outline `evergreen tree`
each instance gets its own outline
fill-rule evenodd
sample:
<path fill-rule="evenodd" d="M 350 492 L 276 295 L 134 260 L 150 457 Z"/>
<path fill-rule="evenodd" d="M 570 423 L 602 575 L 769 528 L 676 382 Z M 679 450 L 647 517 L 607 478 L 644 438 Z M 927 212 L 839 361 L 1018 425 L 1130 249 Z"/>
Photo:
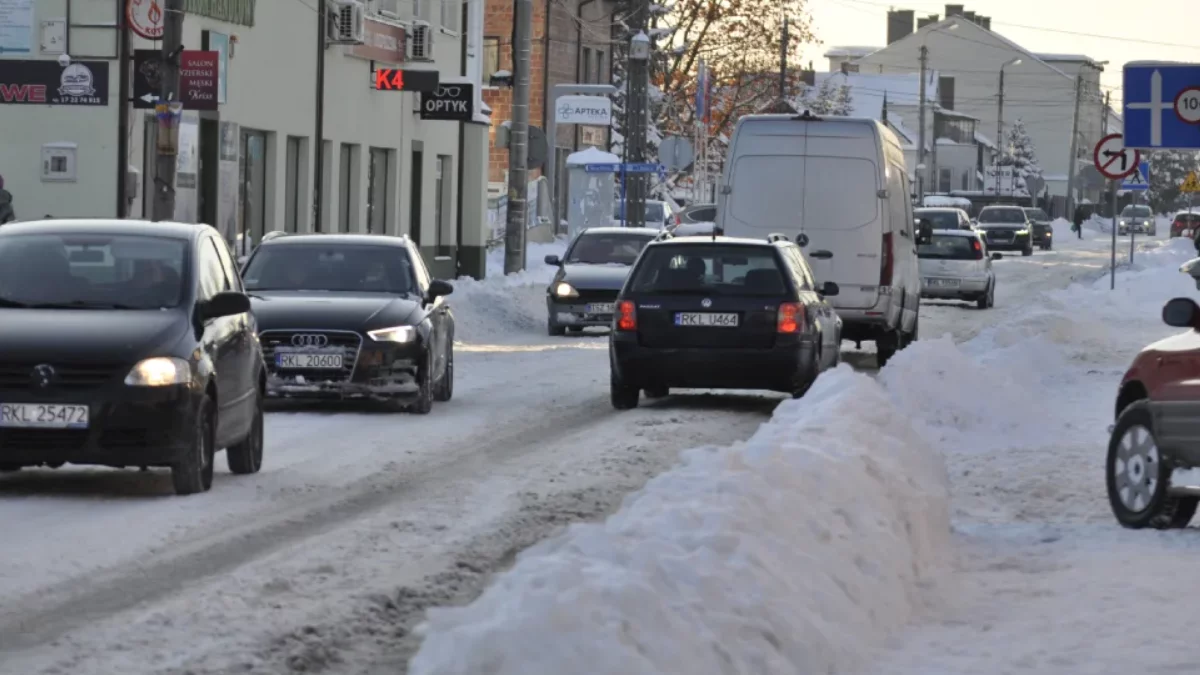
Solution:
<path fill-rule="evenodd" d="M 843 116 L 848 116 L 852 115 L 854 110 L 853 106 L 852 89 L 848 84 L 841 84 L 838 90 L 836 101 L 833 114 Z"/>
<path fill-rule="evenodd" d="M 1195 152 L 1172 150 L 1155 151 L 1147 157 L 1150 167 L 1148 198 L 1151 206 L 1156 212 L 1165 213 L 1178 209 L 1183 209 L 1187 207 L 1189 195 L 1180 191 L 1180 187 L 1190 172 L 1200 171 L 1200 161 Z"/>
<path fill-rule="evenodd" d="M 1018 118 L 1010 127 L 1005 136 L 1003 145 L 1005 149 L 1000 164 L 1013 166 L 1018 188 L 1024 189 L 1026 177 L 1031 176 L 1042 177 L 1043 171 L 1039 164 L 1032 140 L 1026 130 L 1023 120 Z"/>

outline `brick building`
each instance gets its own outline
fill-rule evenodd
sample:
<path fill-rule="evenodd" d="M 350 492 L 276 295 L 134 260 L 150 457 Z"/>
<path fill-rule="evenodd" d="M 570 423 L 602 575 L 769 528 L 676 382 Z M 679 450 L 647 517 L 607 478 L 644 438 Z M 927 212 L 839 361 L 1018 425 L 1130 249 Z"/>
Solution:
<path fill-rule="evenodd" d="M 530 124 L 546 129 L 548 113 L 546 92 L 557 83 L 610 83 L 613 48 L 614 14 L 621 3 L 617 0 L 533 0 L 533 16 Z M 513 0 L 485 0 L 483 99 L 491 109 L 493 142 L 496 127 L 511 118 L 512 89 L 488 87 L 489 77 L 496 71 L 512 71 Z M 558 128 L 556 145 L 559 176 L 565 176 L 565 158 L 575 150 L 594 145 L 606 150 L 609 138 L 608 129 L 563 125 Z M 490 154 L 488 179 L 499 188 L 506 180 L 508 165 L 508 150 L 495 148 L 493 143 Z M 564 203 L 566 180 L 559 180 L 560 204 Z M 531 171 L 530 180 L 542 175 L 540 171 Z"/>

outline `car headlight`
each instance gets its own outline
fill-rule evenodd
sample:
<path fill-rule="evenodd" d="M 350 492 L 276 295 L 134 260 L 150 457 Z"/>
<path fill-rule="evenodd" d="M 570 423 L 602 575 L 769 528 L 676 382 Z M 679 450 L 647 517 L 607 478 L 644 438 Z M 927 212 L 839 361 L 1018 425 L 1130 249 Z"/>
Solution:
<path fill-rule="evenodd" d="M 188 384 L 191 379 L 191 369 L 189 363 L 182 359 L 174 357 L 155 357 L 143 360 L 133 367 L 125 379 L 125 385 L 135 386 L 156 387 L 184 384 Z"/>
<path fill-rule="evenodd" d="M 560 298 L 578 297 L 578 292 L 569 284 L 565 282 L 559 282 L 553 285 L 553 295 Z"/>
<path fill-rule="evenodd" d="M 1124 220 L 1120 220 L 1119 222 L 1119 226 L 1128 226 L 1128 221 Z"/>
<path fill-rule="evenodd" d="M 1029 230 L 1030 229 L 1026 228 L 1025 229 L 1021 229 L 1016 231 L 1015 234 L 1018 235 L 1027 235 L 1029 234 Z"/>
<path fill-rule="evenodd" d="M 416 327 L 410 326 L 398 326 L 370 331 L 366 334 L 373 340 L 379 342 L 406 343 L 414 341 L 417 335 Z"/>

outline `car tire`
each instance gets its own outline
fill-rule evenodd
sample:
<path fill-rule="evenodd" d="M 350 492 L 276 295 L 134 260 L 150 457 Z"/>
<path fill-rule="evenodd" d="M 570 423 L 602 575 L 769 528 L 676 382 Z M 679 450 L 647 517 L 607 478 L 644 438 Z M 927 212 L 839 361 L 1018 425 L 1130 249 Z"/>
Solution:
<path fill-rule="evenodd" d="M 264 406 L 262 393 L 258 392 L 256 396 L 255 411 L 250 433 L 241 442 L 226 449 L 226 462 L 231 473 L 238 475 L 245 475 L 257 473 L 260 469 L 262 464 L 264 443 Z"/>
<path fill-rule="evenodd" d="M 994 282 L 989 285 L 983 296 L 977 300 L 977 308 L 981 310 L 990 308 L 994 306 Z"/>
<path fill-rule="evenodd" d="M 661 399 L 669 396 L 669 388 L 665 386 L 656 385 L 644 389 L 645 396 L 649 399 Z"/>
<path fill-rule="evenodd" d="M 1022 256 L 1024 257 L 1033 256 L 1033 249 L 1031 244 L 1022 250 Z"/>
<path fill-rule="evenodd" d="M 213 461 L 215 454 L 215 413 L 212 399 L 205 395 L 197 409 L 193 425 L 191 444 L 184 458 L 179 463 L 170 467 L 175 494 L 182 496 L 208 491 L 211 487 L 213 479 Z"/>
<path fill-rule="evenodd" d="M 1149 528 L 1160 529 L 1173 529 L 1186 527 L 1196 512 L 1198 497 L 1169 495 L 1172 465 L 1158 448 L 1153 431 L 1154 421 L 1144 401 L 1130 405 L 1120 415 L 1111 435 L 1106 462 L 1106 485 L 1111 508 L 1121 526 L 1133 529 Z"/>
<path fill-rule="evenodd" d="M 1148 236 L 1153 237 L 1157 236 L 1156 235 L 1156 228 L 1151 228 L 1148 232 Z"/>
<path fill-rule="evenodd" d="M 410 406 L 410 411 L 416 414 L 424 415 L 432 412 L 433 402 L 433 389 L 432 374 L 433 368 L 431 352 L 427 349 L 425 356 L 425 362 L 418 374 L 418 391 L 416 399 Z"/>
<path fill-rule="evenodd" d="M 556 324 L 552 321 L 548 319 L 547 324 L 547 332 L 549 336 L 557 337 L 566 335 L 566 328 Z"/>
<path fill-rule="evenodd" d="M 438 381 L 434 389 L 433 396 L 434 401 L 441 402 L 446 402 L 450 401 L 453 395 L 454 377 L 454 352 L 452 342 L 448 349 L 446 364 L 444 374 Z"/>
<path fill-rule="evenodd" d="M 612 370 L 610 374 L 610 397 L 613 408 L 617 410 L 628 410 L 636 408 L 639 402 L 640 390 L 625 383 L 615 370 Z"/>
<path fill-rule="evenodd" d="M 895 354 L 899 345 L 899 330 L 895 331 L 889 331 L 875 340 L 877 355 L 877 367 L 882 368 Z"/>

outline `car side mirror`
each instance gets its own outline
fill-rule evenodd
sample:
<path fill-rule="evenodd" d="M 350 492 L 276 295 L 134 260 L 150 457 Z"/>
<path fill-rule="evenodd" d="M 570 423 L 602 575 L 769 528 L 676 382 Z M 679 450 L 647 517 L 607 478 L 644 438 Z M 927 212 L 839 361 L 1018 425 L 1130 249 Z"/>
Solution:
<path fill-rule="evenodd" d="M 562 262 L 559 256 L 551 254 L 545 256 L 544 261 L 545 265 L 556 266 L 561 266 Z"/>
<path fill-rule="evenodd" d="M 1191 298 L 1175 298 L 1168 301 L 1163 307 L 1162 316 L 1164 323 L 1170 326 L 1185 328 L 1200 328 L 1197 324 L 1197 320 L 1200 316 L 1200 308 Z"/>
<path fill-rule="evenodd" d="M 837 296 L 840 292 L 839 286 L 835 283 L 827 280 L 823 285 L 820 292 L 821 296 L 830 297 Z"/>
<path fill-rule="evenodd" d="M 429 298 L 431 301 L 441 297 L 447 296 L 453 293 L 453 287 L 451 283 L 440 279 L 435 279 L 430 282 L 428 292 Z"/>
<path fill-rule="evenodd" d="M 234 291 L 225 291 L 215 295 L 200 306 L 200 316 L 202 320 L 207 320 L 237 315 L 250 312 L 252 307 L 250 299 L 246 294 Z"/>
<path fill-rule="evenodd" d="M 1000 260 L 1004 257 L 1003 256 L 1000 252 L 995 252 L 990 255 L 991 260 L 996 261 Z"/>

